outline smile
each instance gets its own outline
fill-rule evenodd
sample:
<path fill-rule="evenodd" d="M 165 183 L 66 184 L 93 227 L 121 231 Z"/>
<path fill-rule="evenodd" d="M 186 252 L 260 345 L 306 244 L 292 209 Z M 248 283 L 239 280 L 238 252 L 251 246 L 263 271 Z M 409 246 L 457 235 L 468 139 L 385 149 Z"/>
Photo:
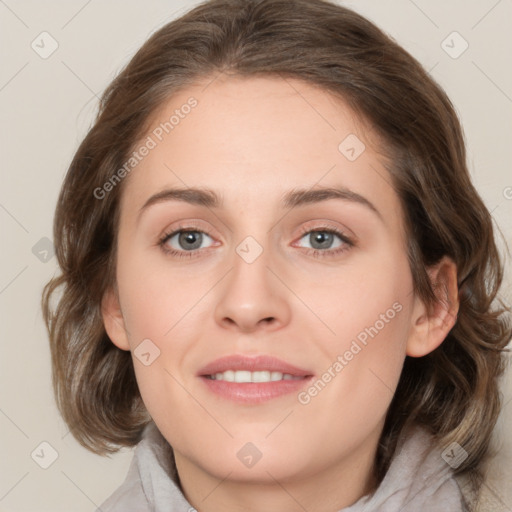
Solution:
<path fill-rule="evenodd" d="M 252 371 L 229 370 L 206 376 L 212 380 L 241 383 L 259 383 L 272 382 L 284 380 L 302 380 L 306 377 L 293 375 L 276 371 Z"/>

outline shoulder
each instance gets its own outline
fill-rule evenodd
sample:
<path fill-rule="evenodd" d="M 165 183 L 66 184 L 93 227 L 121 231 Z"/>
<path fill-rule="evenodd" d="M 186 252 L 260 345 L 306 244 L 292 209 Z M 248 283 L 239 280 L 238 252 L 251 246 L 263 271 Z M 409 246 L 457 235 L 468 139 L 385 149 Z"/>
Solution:
<path fill-rule="evenodd" d="M 468 473 L 458 475 L 454 475 L 464 500 L 464 503 L 468 512 L 509 512 L 510 508 L 506 505 L 499 495 L 491 486 L 486 483 L 478 486 Z"/>
<path fill-rule="evenodd" d="M 157 510 L 191 509 L 180 488 L 174 463 L 173 450 L 151 421 L 144 429 L 142 439 L 137 446 L 125 481 L 101 506 L 97 512 L 149 512 Z"/>
<path fill-rule="evenodd" d="M 141 480 L 139 475 L 138 466 L 134 457 L 125 480 L 121 486 L 105 501 L 101 505 L 96 512 L 150 512 L 149 504 L 147 500 L 143 489 Z"/>

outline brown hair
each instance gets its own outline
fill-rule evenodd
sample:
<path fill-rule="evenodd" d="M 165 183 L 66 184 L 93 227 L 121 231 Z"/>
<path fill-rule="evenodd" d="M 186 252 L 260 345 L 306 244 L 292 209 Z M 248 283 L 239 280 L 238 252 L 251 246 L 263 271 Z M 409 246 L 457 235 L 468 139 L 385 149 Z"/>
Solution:
<path fill-rule="evenodd" d="M 502 267 L 494 239 L 490 215 L 469 179 L 462 129 L 450 100 L 418 62 L 382 31 L 355 12 L 323 0 L 213 0 L 199 6 L 155 32 L 104 92 L 96 121 L 78 149 L 64 181 L 57 206 L 54 224 L 55 251 L 63 274 L 47 283 L 43 296 L 43 309 L 51 344 L 54 388 L 59 409 L 79 443 L 99 454 L 137 443 L 148 418 L 138 390 L 130 354 L 111 344 L 103 326 L 100 304 L 107 287 L 115 286 L 116 239 L 122 181 L 100 200 L 93 193 L 120 169 L 147 128 L 150 117 L 173 93 L 221 72 L 246 77 L 259 75 L 299 79 L 320 87 L 344 100 L 385 142 L 382 149 L 390 156 L 389 172 L 405 213 L 409 259 L 416 293 L 430 305 L 436 300 L 426 269 L 446 254 L 457 264 L 460 305 L 457 321 L 442 345 L 423 358 L 406 358 L 400 381 L 388 413 L 376 459 L 376 474 L 379 482 L 387 470 L 400 432 L 414 422 L 427 427 L 444 446 L 456 440 L 469 454 L 457 471 L 477 470 L 485 454 L 501 406 L 497 379 L 504 370 L 503 352 L 512 334 L 505 307 L 496 297 L 502 280 Z M 57 289 L 63 291 L 54 308 L 49 304 Z"/>

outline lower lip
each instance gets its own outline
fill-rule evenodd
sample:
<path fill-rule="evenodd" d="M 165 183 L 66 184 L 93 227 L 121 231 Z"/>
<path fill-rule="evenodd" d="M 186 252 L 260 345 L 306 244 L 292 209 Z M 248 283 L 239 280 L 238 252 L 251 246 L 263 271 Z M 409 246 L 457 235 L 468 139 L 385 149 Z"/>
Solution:
<path fill-rule="evenodd" d="M 253 404 L 262 403 L 292 393 L 297 392 L 312 380 L 312 376 L 306 377 L 302 379 L 274 381 L 261 383 L 241 383 L 216 380 L 201 376 L 200 378 L 205 384 L 210 391 L 222 397 L 235 402 Z"/>

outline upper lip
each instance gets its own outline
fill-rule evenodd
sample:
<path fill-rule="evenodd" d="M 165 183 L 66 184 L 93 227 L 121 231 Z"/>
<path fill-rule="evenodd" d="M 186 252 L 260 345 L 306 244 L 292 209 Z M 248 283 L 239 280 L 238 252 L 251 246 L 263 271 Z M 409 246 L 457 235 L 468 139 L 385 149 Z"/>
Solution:
<path fill-rule="evenodd" d="M 262 371 L 274 371 L 293 375 L 294 376 L 311 376 L 312 372 L 295 366 L 275 357 L 266 355 L 248 356 L 238 354 L 234 354 L 217 359 L 209 363 L 198 371 L 198 376 L 202 376 L 211 375 L 229 370 Z"/>

